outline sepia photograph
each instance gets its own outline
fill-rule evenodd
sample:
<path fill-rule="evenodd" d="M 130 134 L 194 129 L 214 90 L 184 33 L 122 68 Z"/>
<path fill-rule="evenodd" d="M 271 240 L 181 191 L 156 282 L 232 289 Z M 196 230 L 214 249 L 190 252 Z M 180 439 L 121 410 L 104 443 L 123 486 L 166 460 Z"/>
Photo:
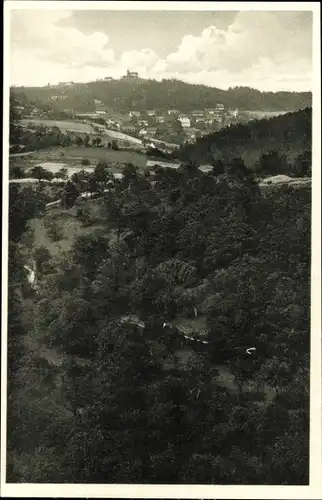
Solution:
<path fill-rule="evenodd" d="M 2 415 L 1 480 L 4 496 L 87 496 L 128 498 L 321 498 L 321 298 L 320 224 L 320 70 L 319 3 L 193 2 L 30 2 L 6 0 L 5 5 L 2 291 Z"/>

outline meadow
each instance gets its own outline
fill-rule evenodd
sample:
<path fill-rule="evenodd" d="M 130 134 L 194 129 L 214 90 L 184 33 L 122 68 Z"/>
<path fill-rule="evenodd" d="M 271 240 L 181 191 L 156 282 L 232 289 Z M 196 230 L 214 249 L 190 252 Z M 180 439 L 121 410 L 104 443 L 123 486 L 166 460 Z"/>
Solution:
<path fill-rule="evenodd" d="M 100 129 L 100 133 L 104 136 L 111 139 L 121 140 L 130 142 L 134 144 L 141 145 L 142 141 L 141 140 L 128 135 L 118 131 L 111 130 L 99 124 L 87 122 L 85 123 L 81 121 L 72 120 L 70 121 L 59 120 L 41 119 L 24 119 L 20 121 L 24 125 L 32 124 L 38 126 L 57 127 L 63 131 L 76 132 L 90 134 L 95 134 L 95 128 Z"/>
<path fill-rule="evenodd" d="M 57 127 L 64 131 L 70 131 L 82 133 L 86 133 L 90 134 L 93 133 L 93 128 L 90 124 L 74 121 L 51 120 L 47 119 L 24 119 L 20 122 L 25 125 L 30 124 L 28 123 L 38 126 Z"/>
<path fill-rule="evenodd" d="M 21 167 L 24 171 L 36 165 L 42 165 L 46 168 L 43 164 L 52 162 L 65 164 L 66 168 L 84 168 L 82 165 L 82 160 L 89 160 L 90 166 L 95 167 L 99 161 L 110 163 L 113 171 L 118 171 L 117 165 L 123 165 L 127 163 L 132 163 L 140 169 L 145 169 L 147 162 L 147 158 L 144 153 L 128 150 L 119 150 L 117 151 L 104 148 L 100 148 L 79 146 L 64 147 L 58 146 L 51 148 L 32 152 L 28 156 L 18 157 L 15 156 L 10 158 L 10 168 L 17 166 Z"/>

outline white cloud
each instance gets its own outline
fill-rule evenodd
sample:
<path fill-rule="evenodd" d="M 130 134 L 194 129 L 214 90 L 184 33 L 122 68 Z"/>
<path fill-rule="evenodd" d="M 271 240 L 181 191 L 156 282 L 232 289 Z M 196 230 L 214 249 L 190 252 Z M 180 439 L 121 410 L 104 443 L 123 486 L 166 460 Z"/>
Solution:
<path fill-rule="evenodd" d="M 60 24 L 59 21 L 70 16 L 68 11 L 15 11 L 12 20 L 12 50 L 11 79 L 14 84 L 34 85 L 66 80 L 87 81 L 109 75 L 117 77 L 125 73 L 127 68 L 138 71 L 143 76 L 157 79 L 174 77 L 193 83 L 201 83 L 224 88 L 236 85 L 246 85 L 264 90 L 293 89 L 311 88 L 311 27 L 309 18 L 304 18 L 302 12 L 239 12 L 229 27 L 225 30 L 210 26 L 202 30 L 198 37 L 188 34 L 184 36 L 176 50 L 162 60 L 152 48 L 124 51 L 117 60 L 111 41 L 106 34 L 98 32 L 86 34 L 75 28 Z"/>
<path fill-rule="evenodd" d="M 202 83 L 223 88 L 238 85 L 250 86 L 264 90 L 299 90 L 311 88 L 312 68 L 312 50 L 311 27 L 310 23 L 303 29 L 303 13 L 291 12 L 243 12 L 239 12 L 226 31 L 211 26 L 203 30 L 199 36 L 186 35 L 182 40 L 176 51 L 168 55 L 166 59 L 158 64 L 154 69 L 155 74 L 176 77 L 192 83 Z"/>
<path fill-rule="evenodd" d="M 86 65 L 87 64 L 96 66 L 105 63 L 112 63 L 114 60 L 114 51 L 107 46 L 108 42 L 108 36 L 102 33 L 94 33 L 87 35 L 72 27 L 65 27 L 57 25 L 57 22 L 71 14 L 67 11 L 17 11 L 13 16 L 12 29 L 11 27 L 13 51 L 17 47 L 25 51 L 30 51 L 36 57 L 43 61 L 50 61 L 53 63 L 66 64 L 72 66 L 76 66 L 80 64 Z"/>
<path fill-rule="evenodd" d="M 124 72 L 126 68 L 130 68 L 134 71 L 139 71 L 142 75 L 148 74 L 160 61 L 160 59 L 156 53 L 151 49 L 141 49 L 143 50 L 138 50 L 124 51 L 121 56 L 119 62 L 116 63 L 120 70 Z"/>
<path fill-rule="evenodd" d="M 72 80 L 78 80 L 81 75 L 88 76 L 96 73 L 95 68 L 101 68 L 114 62 L 114 50 L 108 46 L 108 36 L 102 33 L 84 34 L 80 31 L 72 27 L 57 25 L 57 22 L 69 16 L 71 12 L 65 11 L 14 11 L 12 16 L 11 31 L 11 44 L 12 50 L 11 73 L 12 81 L 26 84 L 31 81 L 41 84 L 51 81 L 56 81 L 65 79 Z"/>
<path fill-rule="evenodd" d="M 233 75 L 237 73 L 244 72 L 247 68 L 253 75 L 253 68 L 257 67 L 257 73 L 265 71 L 265 67 L 262 63 L 264 59 L 270 60 L 277 65 L 269 69 L 273 71 L 277 69 L 285 73 L 289 72 L 291 64 L 299 68 L 301 74 L 304 65 L 307 70 L 311 59 L 310 48 L 310 37 L 303 33 L 290 23 L 291 12 L 281 23 L 282 13 L 266 12 L 240 12 L 225 32 L 213 26 L 203 30 L 199 36 L 184 36 L 176 52 L 169 55 L 163 68 L 168 72 L 184 73 L 206 71 L 227 71 Z M 290 26 L 285 30 L 285 23 L 288 19 Z"/>

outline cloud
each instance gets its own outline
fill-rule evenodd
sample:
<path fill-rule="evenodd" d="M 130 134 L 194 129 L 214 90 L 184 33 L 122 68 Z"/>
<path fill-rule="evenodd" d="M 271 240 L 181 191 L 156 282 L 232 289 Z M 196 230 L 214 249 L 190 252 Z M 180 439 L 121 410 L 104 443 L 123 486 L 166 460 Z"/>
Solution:
<path fill-rule="evenodd" d="M 304 70 L 309 71 L 311 58 L 311 38 L 307 30 L 301 30 L 300 16 L 296 13 L 258 12 L 243 12 L 237 14 L 236 18 L 226 31 L 211 26 L 203 30 L 199 36 L 188 35 L 183 38 L 176 51 L 167 56 L 163 69 L 167 72 L 186 73 L 206 71 L 211 72 L 221 71 L 234 75 L 249 71 L 249 76 L 261 73 L 265 78 L 267 70 L 289 74 L 294 65 L 301 75 Z"/>
<path fill-rule="evenodd" d="M 71 13 L 67 11 L 16 11 L 13 16 L 13 20 L 11 28 L 13 49 L 18 48 L 31 51 L 42 60 L 49 60 L 54 63 L 68 64 L 91 63 L 95 64 L 105 62 L 113 62 L 114 58 L 114 51 L 107 47 L 108 41 L 108 36 L 102 33 L 96 32 L 86 35 L 80 31 L 72 27 L 62 27 L 57 25 L 58 21 L 67 17 Z"/>
<path fill-rule="evenodd" d="M 250 86 L 264 90 L 297 90 L 310 89 L 312 81 L 312 20 L 310 14 L 301 12 L 243 12 L 238 13 L 232 23 L 224 30 L 219 29 L 215 26 L 211 26 L 201 32 L 199 36 L 185 36 L 175 52 L 171 54 L 155 69 L 169 75 L 173 75 L 191 83 L 202 83 L 223 88 L 238 85 Z"/>
<path fill-rule="evenodd" d="M 87 81 L 106 76 L 120 77 L 129 68 L 137 71 L 144 77 L 160 79 L 165 78 L 178 78 L 191 83 L 202 83 L 223 88 L 238 85 L 252 86 L 262 90 L 295 89 L 309 89 L 311 85 L 312 59 L 312 20 L 309 12 L 266 12 L 244 11 L 237 13 L 229 25 L 222 28 L 213 25 L 203 28 L 198 35 L 187 34 L 183 36 L 176 49 L 164 57 L 160 57 L 153 48 L 146 48 L 124 51 L 116 58 L 115 48 L 108 34 L 97 31 L 84 33 L 67 23 L 72 16 L 70 11 L 12 11 L 11 32 L 12 61 L 11 75 L 12 83 L 40 85 L 49 82 L 69 80 L 78 81 Z M 136 41 L 145 39 L 139 29 Z"/>
<path fill-rule="evenodd" d="M 120 69 L 131 67 L 132 70 L 137 70 L 142 72 L 148 72 L 152 70 L 161 60 L 157 54 L 151 49 L 146 49 L 138 50 L 124 51 L 121 56 L 119 63 Z"/>
<path fill-rule="evenodd" d="M 82 67 L 87 72 L 85 67 L 101 68 L 114 62 L 114 50 L 108 46 L 109 39 L 107 35 L 97 32 L 86 34 L 72 27 L 60 26 L 56 23 L 70 15 L 70 11 L 54 11 L 16 11 L 12 12 L 11 33 L 12 65 L 13 78 L 15 81 L 17 75 L 21 75 L 25 72 L 25 80 L 33 78 L 38 81 L 48 78 L 46 74 L 49 68 L 50 76 L 56 69 L 58 80 L 60 74 L 72 73 L 72 69 L 76 67 L 75 75 L 79 74 L 76 69 Z"/>

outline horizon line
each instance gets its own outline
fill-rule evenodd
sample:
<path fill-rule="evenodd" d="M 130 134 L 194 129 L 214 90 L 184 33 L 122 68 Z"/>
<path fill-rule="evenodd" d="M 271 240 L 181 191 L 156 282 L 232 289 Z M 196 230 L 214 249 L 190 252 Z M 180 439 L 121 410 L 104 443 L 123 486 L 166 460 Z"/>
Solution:
<path fill-rule="evenodd" d="M 247 85 L 238 85 L 230 86 L 227 88 L 217 87 L 201 83 L 192 83 L 176 78 L 163 78 L 160 80 L 153 78 L 146 78 L 139 76 L 128 81 L 136 81 L 141 80 L 148 81 L 152 81 L 160 83 L 173 81 L 182 83 L 186 85 L 198 87 L 205 87 L 226 92 L 230 90 L 241 89 L 247 89 L 254 90 L 261 93 L 270 93 L 274 94 L 281 93 L 292 93 L 296 94 L 307 93 L 313 94 L 313 90 L 293 90 L 289 89 L 287 90 L 283 89 L 279 90 L 262 90 L 255 87 L 251 87 Z M 10 84 L 8 88 L 36 88 L 43 89 L 53 87 L 59 87 L 64 84 L 79 85 L 87 85 L 93 83 L 106 83 L 120 81 L 127 81 L 123 76 L 118 77 L 104 77 L 93 80 L 85 81 L 68 81 L 43 84 L 41 85 L 36 85 Z M 110 82 L 105 78 L 111 78 Z"/>

